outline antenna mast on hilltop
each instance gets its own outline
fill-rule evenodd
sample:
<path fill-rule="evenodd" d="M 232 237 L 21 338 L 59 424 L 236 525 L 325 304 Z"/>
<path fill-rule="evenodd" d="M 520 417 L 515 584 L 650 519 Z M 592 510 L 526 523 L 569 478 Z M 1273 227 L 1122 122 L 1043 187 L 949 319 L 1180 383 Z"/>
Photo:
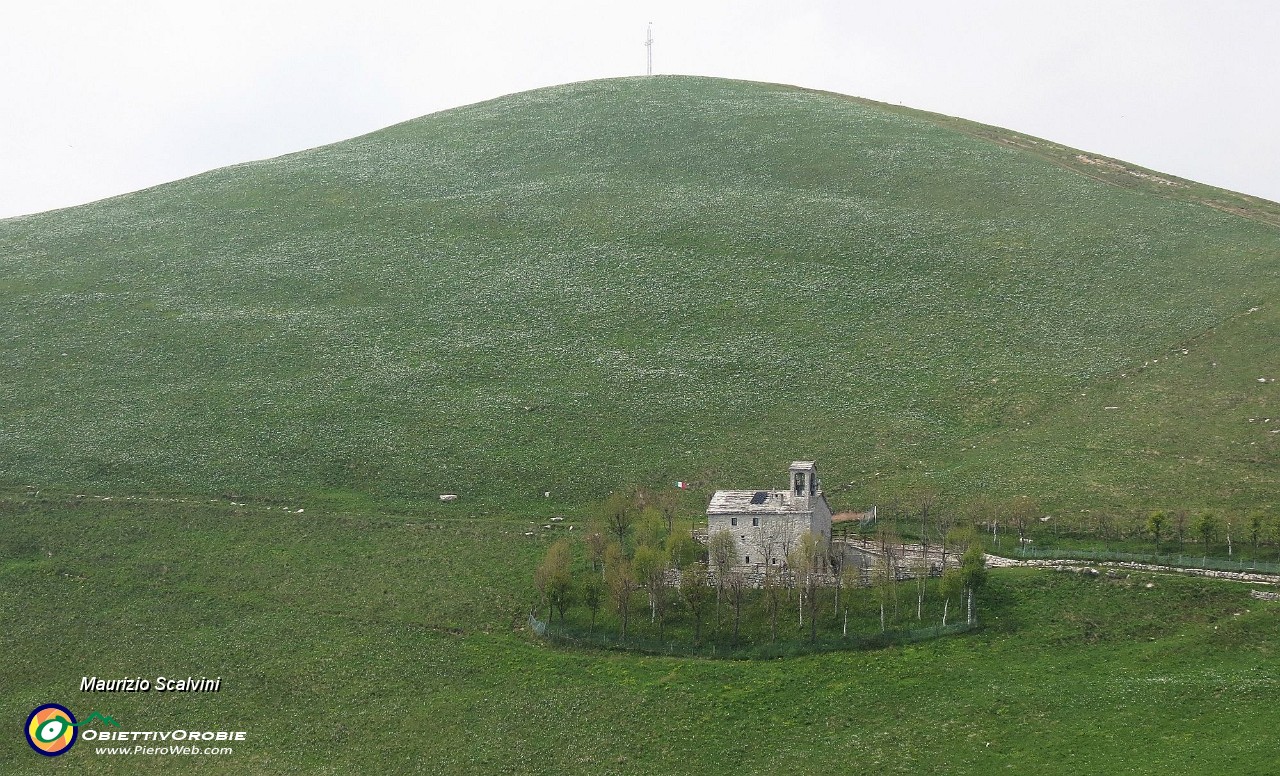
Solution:
<path fill-rule="evenodd" d="M 648 26 L 647 37 L 645 44 L 647 51 L 647 69 L 646 76 L 652 76 L 652 46 L 653 42 L 652 29 L 652 23 L 650 22 Z"/>

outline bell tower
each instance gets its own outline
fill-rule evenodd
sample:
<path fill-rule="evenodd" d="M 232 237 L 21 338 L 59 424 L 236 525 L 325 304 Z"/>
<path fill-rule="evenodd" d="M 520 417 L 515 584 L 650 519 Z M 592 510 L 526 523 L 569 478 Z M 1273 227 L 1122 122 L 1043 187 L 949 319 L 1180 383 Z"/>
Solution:
<path fill-rule="evenodd" d="M 807 504 L 809 499 L 818 494 L 818 483 L 815 463 L 811 461 L 792 461 L 789 471 L 790 479 L 789 491 L 792 499 Z"/>

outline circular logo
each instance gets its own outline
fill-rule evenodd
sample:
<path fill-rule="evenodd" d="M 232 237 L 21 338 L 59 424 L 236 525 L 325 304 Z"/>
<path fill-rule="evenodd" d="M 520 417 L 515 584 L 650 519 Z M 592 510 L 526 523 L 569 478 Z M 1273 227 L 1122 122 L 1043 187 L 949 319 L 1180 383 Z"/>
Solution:
<path fill-rule="evenodd" d="M 70 710 L 60 704 L 48 703 L 40 706 L 33 710 L 27 720 L 25 727 L 26 740 L 35 751 L 45 756 L 59 756 L 71 748 L 77 737 L 76 719 Z"/>

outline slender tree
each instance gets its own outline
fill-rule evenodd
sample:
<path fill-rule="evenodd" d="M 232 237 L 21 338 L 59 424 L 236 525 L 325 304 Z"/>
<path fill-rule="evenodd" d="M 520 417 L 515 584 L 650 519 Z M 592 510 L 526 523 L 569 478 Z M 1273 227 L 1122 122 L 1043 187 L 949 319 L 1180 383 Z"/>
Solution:
<path fill-rule="evenodd" d="M 749 588 L 749 582 L 746 576 L 741 570 L 736 569 L 727 573 L 725 583 L 734 612 L 734 619 L 733 642 L 736 646 L 739 640 L 742 606 Z"/>
<path fill-rule="evenodd" d="M 739 562 L 736 543 L 731 532 L 726 530 L 718 532 L 710 537 L 709 544 L 709 561 L 714 575 L 716 586 L 716 626 L 720 627 L 720 604 L 723 594 L 727 576 Z"/>
<path fill-rule="evenodd" d="M 1029 497 L 1020 495 L 1013 498 L 1006 504 L 1005 511 L 1009 520 L 1018 532 L 1019 540 L 1019 547 L 1025 546 L 1027 533 L 1038 509 L 1036 503 Z"/>
<path fill-rule="evenodd" d="M 1167 516 L 1165 512 L 1161 511 L 1154 511 L 1149 515 L 1146 527 L 1153 539 L 1155 554 L 1159 555 L 1161 536 L 1164 528 L 1167 522 Z"/>
<path fill-rule="evenodd" d="M 763 581 L 763 594 L 770 620 L 771 642 L 776 642 L 778 617 L 782 602 L 782 595 L 784 586 L 780 571 L 776 565 L 766 565 Z"/>
<path fill-rule="evenodd" d="M 915 579 L 917 596 L 917 620 L 922 621 L 923 604 L 929 572 L 929 561 L 926 553 L 922 552 L 912 558 L 912 573 Z"/>
<path fill-rule="evenodd" d="M 693 616 L 695 624 L 694 642 L 698 644 L 701 640 L 701 630 L 702 620 L 706 607 L 710 601 L 711 591 L 707 583 L 707 565 L 699 561 L 689 564 L 682 569 L 680 577 L 680 590 L 683 601 Z"/>
<path fill-rule="evenodd" d="M 627 534 L 633 522 L 635 513 L 630 495 L 619 492 L 615 492 L 607 498 L 602 509 L 602 519 L 605 524 L 614 535 L 620 545 L 625 544 Z"/>
<path fill-rule="evenodd" d="M 961 567 L 952 566 L 945 569 L 941 579 L 939 591 L 944 601 L 944 605 L 942 617 L 942 626 L 946 627 L 950 601 L 954 597 L 963 597 L 965 589 L 964 575 Z"/>
<path fill-rule="evenodd" d="M 951 533 L 956 523 L 956 512 L 945 505 L 937 505 L 933 510 L 936 532 L 940 547 L 942 567 L 946 567 L 948 552 L 947 538 Z"/>
<path fill-rule="evenodd" d="M 929 530 L 931 523 L 930 518 L 935 511 L 940 499 L 939 491 L 932 484 L 918 484 L 912 488 L 905 499 L 911 510 L 915 512 L 919 518 L 920 524 L 920 542 L 926 554 L 930 545 Z"/>
<path fill-rule="evenodd" d="M 572 584 L 571 568 L 572 560 L 572 549 L 568 539 L 559 539 L 550 546 L 542 562 L 535 571 L 535 584 L 541 593 L 545 602 L 559 613 L 563 625 L 565 611 L 571 598 Z"/>
<path fill-rule="evenodd" d="M 673 533 L 679 505 L 679 491 L 674 489 L 664 489 L 656 492 L 652 500 L 653 506 L 658 510 L 666 524 L 668 534 Z"/>
<path fill-rule="evenodd" d="M 862 570 L 857 564 L 849 563 L 845 563 L 840 574 L 842 581 L 844 587 L 852 589 L 858 585 L 861 579 L 861 574 Z M 847 638 L 848 626 L 848 604 L 846 599 L 843 609 L 843 622 L 842 635 Z M 850 590 L 850 596 L 853 590 Z"/>
<path fill-rule="evenodd" d="M 605 583 L 610 595 L 611 600 L 620 618 L 620 636 L 624 641 L 627 636 L 631 603 L 636 586 L 630 562 L 622 552 L 620 544 L 612 543 L 606 552 L 605 569 Z"/>
<path fill-rule="evenodd" d="M 604 584 L 600 576 L 592 572 L 583 579 L 580 589 L 580 596 L 583 603 L 591 613 L 591 621 L 590 632 L 593 633 L 598 613 L 604 599 Z"/>
<path fill-rule="evenodd" d="M 603 574 L 605 550 L 609 543 L 608 530 L 598 518 L 589 523 L 584 534 L 584 543 L 587 549 L 587 555 L 593 571 L 598 571 Z"/>
<path fill-rule="evenodd" d="M 1184 552 L 1184 543 L 1188 525 L 1188 512 L 1184 509 L 1180 509 L 1173 512 L 1173 529 L 1177 537 L 1180 555 Z"/>
<path fill-rule="evenodd" d="M 975 544 L 966 551 L 961 564 L 961 570 L 967 597 L 968 623 L 973 625 L 976 621 L 976 593 L 986 584 L 987 574 L 985 566 L 985 556 L 980 547 Z"/>
<path fill-rule="evenodd" d="M 636 583 L 648 593 L 651 611 L 651 625 L 657 618 L 660 636 L 664 633 L 666 602 L 667 602 L 665 576 L 668 565 L 667 559 L 663 550 L 647 545 L 640 545 L 636 550 L 632 565 Z"/>
<path fill-rule="evenodd" d="M 998 523 L 997 510 L 989 497 L 982 495 L 971 501 L 965 509 L 967 520 L 975 530 L 990 530 L 993 548 L 996 544 L 998 539 L 997 527 Z"/>
<path fill-rule="evenodd" d="M 803 594 L 809 609 L 810 642 L 816 641 L 816 634 L 821 576 L 825 570 L 823 564 L 826 554 L 821 535 L 806 530 L 799 538 L 796 550 L 793 554 L 794 559 L 793 568 L 803 588 Z"/>
<path fill-rule="evenodd" d="M 1251 543 L 1256 557 L 1258 550 L 1260 537 L 1265 523 L 1265 514 L 1261 511 L 1254 511 L 1249 516 L 1248 521 Z"/>
<path fill-rule="evenodd" d="M 881 554 L 875 557 L 872 567 L 871 580 L 880 607 L 880 624 L 882 634 L 886 629 L 886 605 L 895 583 L 892 562 L 887 554 Z"/>
<path fill-rule="evenodd" d="M 1206 559 L 1209 553 L 1211 543 L 1216 537 L 1219 529 L 1217 516 L 1211 511 L 1206 511 L 1197 516 L 1194 523 L 1193 530 L 1203 543 L 1204 549 L 1204 555 Z"/>

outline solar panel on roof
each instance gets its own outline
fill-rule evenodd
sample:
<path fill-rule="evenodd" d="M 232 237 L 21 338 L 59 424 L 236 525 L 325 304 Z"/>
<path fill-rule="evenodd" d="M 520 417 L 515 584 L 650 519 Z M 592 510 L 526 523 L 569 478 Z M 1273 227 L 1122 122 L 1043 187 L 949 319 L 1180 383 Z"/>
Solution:
<path fill-rule="evenodd" d="M 767 491 L 757 491 L 753 496 L 750 503 L 754 505 L 759 505 L 765 503 L 768 495 Z"/>

